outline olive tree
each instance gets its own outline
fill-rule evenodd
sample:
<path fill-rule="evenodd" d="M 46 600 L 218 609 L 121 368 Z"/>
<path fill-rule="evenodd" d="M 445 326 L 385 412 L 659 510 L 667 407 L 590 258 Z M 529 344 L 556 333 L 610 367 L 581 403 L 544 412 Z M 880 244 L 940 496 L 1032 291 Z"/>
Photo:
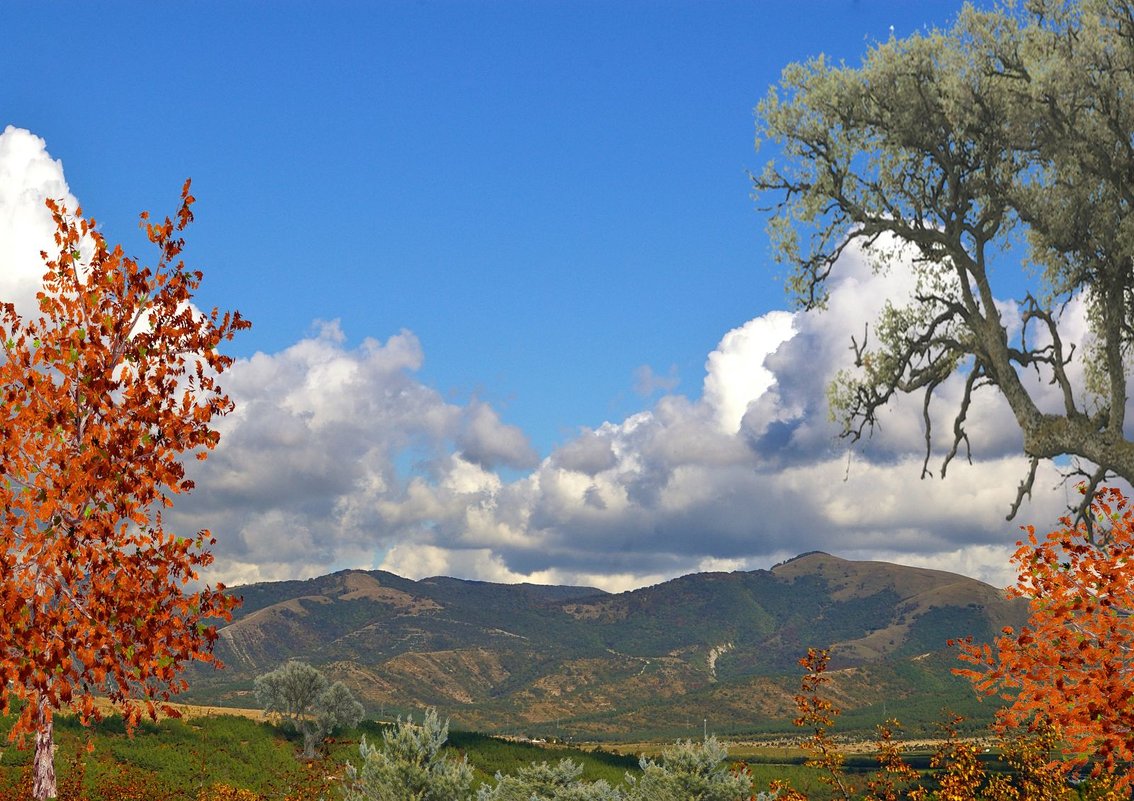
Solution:
<path fill-rule="evenodd" d="M 356 726 L 362 718 L 365 710 L 342 682 L 330 683 L 324 674 L 310 665 L 299 661 L 291 661 L 255 680 L 254 689 L 258 701 L 268 714 L 278 717 L 283 724 L 302 734 L 304 742 L 302 757 L 309 760 L 315 758 L 315 747 L 338 728 Z"/>
<path fill-rule="evenodd" d="M 1134 6 L 1119 0 L 1029 0 L 986 11 L 965 6 L 952 26 L 874 45 L 859 67 L 834 65 L 823 58 L 789 66 L 757 108 L 757 138 L 777 145 L 773 158 L 753 180 L 757 195 L 771 216 L 770 230 L 779 259 L 791 266 L 789 284 L 802 308 L 823 308 L 828 281 L 847 247 L 897 245 L 913 256 L 903 268 L 915 272 L 912 301 L 889 303 L 871 331 L 852 339 L 857 368 L 835 379 L 831 405 L 852 441 L 873 429 L 880 411 L 899 393 L 921 396 L 926 429 L 925 476 L 933 448 L 929 407 L 947 380 L 958 375 L 964 384 L 940 467 L 942 476 L 957 453 L 969 454 L 967 418 L 974 391 L 988 388 L 1003 395 L 1020 429 L 1029 466 L 1011 506 L 1010 519 L 1031 492 L 1039 462 L 1071 456 L 1069 474 L 1084 478 L 1087 494 L 1077 511 L 1082 519 L 1096 488 L 1111 475 L 1134 482 L 1134 441 L 1126 434 L 1127 378 L 1134 332 L 1134 103 Z M 1036 277 L 1009 310 L 994 267 L 1015 256 Z M 1086 304 L 1090 337 L 1069 341 L 1064 312 L 1071 302 Z M 1025 371 L 1035 371 L 1056 390 L 1056 405 L 1043 402 L 1043 383 L 1025 380 Z"/>

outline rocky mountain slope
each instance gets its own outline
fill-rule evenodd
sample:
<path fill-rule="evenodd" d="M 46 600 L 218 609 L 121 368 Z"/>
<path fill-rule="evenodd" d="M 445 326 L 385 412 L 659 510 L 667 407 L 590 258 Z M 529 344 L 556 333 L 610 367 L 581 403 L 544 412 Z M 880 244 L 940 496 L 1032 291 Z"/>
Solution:
<path fill-rule="evenodd" d="M 706 725 L 731 734 L 789 729 L 799 672 L 797 661 L 809 646 L 833 647 L 833 688 L 851 729 L 886 715 L 899 715 L 915 729 L 940 716 L 942 703 L 972 709 L 972 691 L 949 673 L 955 658 L 944 650 L 946 638 L 969 635 L 988 641 L 1003 625 L 1019 625 L 1026 610 L 995 588 L 955 574 L 876 562 L 856 562 L 811 552 L 767 571 L 694 574 L 631 592 L 610 594 L 591 588 L 495 584 L 437 577 L 414 582 L 383 571 L 346 571 L 310 580 L 258 584 L 233 589 L 245 604 L 221 631 L 218 653 L 227 665 L 225 671 L 190 671 L 192 700 L 248 706 L 252 679 L 290 658 L 304 659 L 347 683 L 374 711 L 409 711 L 433 704 L 462 727 L 548 736 L 689 736 Z"/>

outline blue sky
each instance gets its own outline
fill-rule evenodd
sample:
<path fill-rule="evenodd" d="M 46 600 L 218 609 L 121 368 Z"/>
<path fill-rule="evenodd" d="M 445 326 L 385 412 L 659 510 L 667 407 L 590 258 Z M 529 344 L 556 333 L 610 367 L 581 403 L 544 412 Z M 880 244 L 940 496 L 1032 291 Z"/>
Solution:
<path fill-rule="evenodd" d="M 809 547 L 930 564 L 1001 581 L 1015 526 L 1002 523 L 1016 475 L 969 527 L 917 517 L 842 524 L 836 512 L 814 517 L 807 537 L 764 531 L 791 518 L 736 499 L 763 497 L 779 507 L 792 504 L 790 490 L 750 480 L 764 468 L 729 455 L 746 404 L 776 384 L 821 390 L 824 377 L 764 364 L 789 331 L 788 303 L 746 178 L 768 158 L 754 151 L 754 107 L 787 63 L 822 53 L 855 63 L 872 42 L 950 21 L 960 3 L 865 0 L 814 2 L 301 2 L 45 4 L 16 1 L 0 5 L 0 24 L 9 34 L 0 56 L 0 123 L 42 139 L 42 153 L 22 140 L 19 158 L 58 161 L 69 190 L 112 238 L 138 248 L 137 212 L 170 213 L 182 181 L 191 175 L 198 202 L 188 258 L 207 273 L 199 305 L 240 309 L 255 325 L 231 347 L 243 360 L 233 380 L 253 413 L 237 421 L 185 512 L 185 525 L 209 525 L 218 533 L 218 573 L 228 581 L 294 577 L 350 565 L 504 580 L 588 582 L 616 589 L 706 568 L 760 567 Z M 335 373 L 372 381 L 345 436 L 343 418 L 324 418 Z M 791 407 L 818 432 L 814 464 L 841 465 L 814 392 Z M 279 466 L 280 431 L 295 424 L 289 454 L 316 453 L 277 482 L 251 477 L 253 463 Z M 685 427 L 693 418 L 722 420 L 730 440 L 704 459 L 688 455 L 710 440 Z M 943 509 L 989 482 L 986 475 L 929 490 L 902 467 Z M 687 462 L 704 471 L 684 506 L 669 492 Z M 568 499 L 595 504 L 596 518 L 580 518 Z M 646 490 L 651 458 L 666 479 Z M 406 406 L 383 406 L 375 398 L 396 395 Z M 635 480 L 603 484 L 606 470 Z M 706 364 L 732 365 L 714 379 Z M 860 488 L 830 506 L 851 505 Z M 834 332 L 830 353 L 846 349 Z M 300 399 L 287 388 L 314 387 Z"/>
<path fill-rule="evenodd" d="M 234 346 L 241 353 L 279 348 L 305 334 L 314 319 L 339 319 L 348 338 L 385 337 L 407 327 L 421 339 L 426 355 L 422 376 L 447 395 L 483 397 L 525 430 L 542 454 L 577 431 L 640 408 L 633 371 L 644 364 L 665 376 L 675 366 L 681 390 L 697 392 L 705 356 L 725 331 L 786 302 L 745 177 L 763 164 L 753 147 L 753 107 L 786 64 L 821 52 L 855 61 L 872 41 L 951 19 L 954 2 L 517 2 L 77 4 L 6 3 L 0 14 L 9 39 L 1 56 L 0 121 L 32 130 L 64 164 L 71 189 L 112 235 L 130 237 L 138 210 L 169 210 L 182 180 L 191 175 L 200 201 L 191 254 L 208 272 L 202 302 L 240 308 L 256 326 Z"/>

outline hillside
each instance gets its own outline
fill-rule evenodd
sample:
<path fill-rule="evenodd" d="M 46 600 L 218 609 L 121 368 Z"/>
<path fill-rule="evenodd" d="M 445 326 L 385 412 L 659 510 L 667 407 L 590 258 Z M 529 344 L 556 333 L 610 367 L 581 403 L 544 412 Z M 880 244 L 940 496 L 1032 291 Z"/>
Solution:
<path fill-rule="evenodd" d="M 968 635 L 987 640 L 1004 625 L 1018 625 L 1026 613 L 1021 603 L 1006 600 L 1000 590 L 955 574 L 876 562 L 856 562 L 812 552 L 766 571 L 694 574 L 630 592 L 608 594 L 593 588 L 503 585 L 438 577 L 414 581 L 381 571 L 346 571 L 310 580 L 258 584 L 232 589 L 245 603 L 221 633 L 217 652 L 228 666 L 221 672 L 191 671 L 192 701 L 248 705 L 252 679 L 292 657 L 308 661 L 347 683 L 374 710 L 407 711 L 435 704 L 458 725 L 483 730 L 584 737 L 690 734 L 710 720 L 716 731 L 738 733 L 788 729 L 801 654 L 810 646 L 833 647 L 834 690 L 851 726 L 879 716 L 882 708 L 916 726 L 938 717 L 943 703 L 972 707 L 971 691 L 948 673 L 954 657 L 942 652 L 947 638 Z"/>

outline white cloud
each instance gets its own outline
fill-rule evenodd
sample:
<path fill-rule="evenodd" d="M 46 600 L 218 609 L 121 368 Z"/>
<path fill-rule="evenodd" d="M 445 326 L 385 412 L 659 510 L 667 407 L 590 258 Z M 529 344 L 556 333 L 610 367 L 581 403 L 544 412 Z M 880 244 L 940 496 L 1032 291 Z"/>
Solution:
<path fill-rule="evenodd" d="M 747 560 L 741 559 L 722 559 L 714 557 L 706 557 L 698 562 L 696 568 L 697 572 L 731 572 L 748 569 Z"/>
<path fill-rule="evenodd" d="M 584 429 L 576 438 L 557 449 L 552 458 L 556 465 L 566 470 L 576 471 L 593 476 L 616 465 L 618 460 L 612 448 L 611 438 L 604 433 Z"/>
<path fill-rule="evenodd" d="M 207 461 L 193 466 L 197 490 L 179 503 L 170 519 L 187 528 L 207 519 L 220 536 L 216 574 L 223 575 L 226 559 L 265 567 L 265 575 L 275 575 L 291 559 L 330 570 L 348 563 L 369 565 L 377 552 L 404 540 L 427 541 L 439 527 L 449 531 L 475 511 L 478 498 L 489 498 L 502 486 L 499 477 L 486 466 L 530 460 L 533 451 L 521 431 L 503 423 L 490 407 L 477 401 L 465 407 L 445 402 L 436 391 L 418 382 L 412 374 L 422 365 L 422 348 L 413 333 L 403 331 L 383 343 L 370 338 L 351 348 L 337 322 L 320 324 L 311 336 L 275 354 L 260 353 L 236 361 L 221 383 L 236 403 L 236 411 L 220 422 L 221 443 Z M 303 543 L 303 554 L 292 553 L 295 540 Z"/>
<path fill-rule="evenodd" d="M 230 383 L 240 411 L 225 423 L 225 440 L 201 473 L 201 492 L 189 513 L 218 515 L 231 544 L 221 546 L 222 561 L 264 565 L 263 578 L 285 571 L 287 565 L 375 565 L 411 576 L 445 573 L 484 580 L 590 584 L 614 591 L 697 570 L 765 567 L 799 552 L 817 550 L 938 566 L 1005 583 L 1004 543 L 1015 542 L 1016 526 L 1003 519 L 1026 465 L 1003 401 L 990 392 L 978 399 L 971 414 L 976 464 L 956 463 L 947 480 L 920 480 L 922 437 L 919 404 L 901 401 L 883 417 L 883 429 L 862 448 L 848 451 L 836 441 L 837 428 L 827 418 L 824 388 L 836 371 L 851 364 L 847 335 L 875 315 L 897 278 L 872 272 L 866 258 L 851 250 L 823 314 L 772 312 L 726 334 L 707 361 L 702 398 L 664 395 L 647 411 L 579 433 L 521 478 L 504 482 L 493 465 L 530 458 L 527 441 L 484 404 L 451 405 L 413 377 L 423 358 L 417 340 L 408 332 L 350 349 L 334 323 L 279 354 L 259 354 L 234 366 Z M 1054 469 L 1045 464 L 1037 481 L 1037 499 L 1024 507 L 1020 518 L 1055 521 L 1066 499 L 1043 489 L 1058 483 Z M 935 424 L 943 431 L 959 389 L 947 383 Z M 271 548 L 270 524 L 301 547 Z M 405 452 L 414 453 L 420 469 L 408 472 Z"/>
<path fill-rule="evenodd" d="M 40 254 L 44 251 L 53 256 L 55 227 L 45 203 L 47 199 L 60 200 L 73 212 L 79 204 L 67 187 L 61 162 L 50 157 L 43 139 L 25 130 L 9 125 L 0 135 L 0 299 L 15 303 L 18 311 L 26 315 L 35 309 L 35 294 L 40 288 L 45 266 Z"/>
<path fill-rule="evenodd" d="M 1026 468 L 1016 429 L 1004 402 L 992 391 L 977 395 L 970 416 L 975 463 L 956 460 L 947 480 L 920 478 L 923 442 L 919 399 L 902 399 L 883 415 L 881 429 L 862 447 L 849 451 L 836 440 L 838 429 L 827 418 L 825 387 L 838 369 L 852 366 L 848 332 L 860 330 L 879 313 L 884 299 L 910 290 L 908 275 L 874 272 L 867 258 L 852 249 L 843 260 L 825 313 L 771 313 L 728 333 L 708 360 L 703 398 L 663 397 L 648 411 L 582 433 L 550 455 L 530 477 L 505 486 L 493 499 L 491 518 L 513 520 L 512 537 L 505 542 L 464 527 L 459 543 L 490 547 L 512 571 L 531 577 L 553 569 L 577 574 L 670 575 L 710 567 L 767 566 L 795 553 L 816 549 L 863 556 L 875 553 L 959 570 L 1003 583 L 1007 570 L 1002 544 L 1015 542 L 1016 525 L 1003 519 Z M 1036 483 L 1036 499 L 1022 508 L 1021 520 L 1054 521 L 1067 501 L 1061 492 L 1047 492 L 1060 481 L 1053 468 L 1044 464 Z M 947 383 L 935 408 L 935 430 L 945 433 L 959 398 L 960 380 Z M 438 548 L 450 541 L 445 529 L 433 530 Z M 936 471 L 940 449 L 929 465 Z"/>
<path fill-rule="evenodd" d="M 601 573 L 576 572 L 551 569 L 538 571 L 528 574 L 518 573 L 507 568 L 501 559 L 489 549 L 448 549 L 430 545 L 403 543 L 390 550 L 379 568 L 406 577 L 417 579 L 445 575 L 457 575 L 476 580 L 504 583 L 528 582 L 537 584 L 594 587 L 611 592 L 618 592 L 658 583 L 669 578 L 667 574 Z"/>
<path fill-rule="evenodd" d="M 416 377 L 425 356 L 412 331 L 351 344 L 338 322 L 319 322 L 310 335 L 286 348 L 238 360 L 220 381 L 236 402 L 236 412 L 220 421 L 221 443 L 206 462 L 189 465 L 198 490 L 179 500 L 168 522 L 179 529 L 211 528 L 219 539 L 211 577 L 230 583 L 311 576 L 344 567 L 381 567 L 413 577 L 444 574 L 487 580 L 582 584 L 620 591 L 691 571 L 762 568 L 809 549 L 926 565 L 1007 584 L 1006 554 L 1017 537 L 1017 525 L 1003 520 L 1024 468 L 1018 432 L 1005 403 L 993 392 L 979 393 L 970 414 L 975 464 L 958 461 L 947 480 L 919 480 L 923 436 L 918 399 L 902 399 L 887 410 L 874 437 L 850 453 L 837 440 L 826 409 L 826 386 L 837 370 L 850 365 L 849 337 L 875 318 L 885 298 L 907 294 L 913 281 L 899 268 L 876 274 L 863 254 L 851 247 L 837 267 L 827 311 L 765 314 L 725 334 L 707 360 L 701 398 L 662 394 L 647 410 L 585 430 L 540 461 L 524 435 L 484 402 L 450 403 Z M 52 227 L 41 206 L 44 196 L 69 197 L 61 166 L 32 134 L 9 127 L 0 138 L 0 297 L 29 299 L 42 273 L 37 251 L 49 245 Z M 1036 481 L 1036 499 L 1021 510 L 1021 522 L 1052 523 L 1067 500 L 1049 464 Z M 933 420 L 936 431 L 946 432 L 962 386 L 953 379 L 945 384 Z M 638 376 L 641 390 L 673 390 L 675 380 L 643 367 Z M 1065 313 L 1065 329 L 1080 341 L 1085 332 L 1082 305 L 1073 302 Z M 1058 400 L 1041 376 L 1026 379 L 1054 405 Z M 496 471 L 503 467 L 530 471 L 509 481 Z M 1013 306 L 1003 304 L 1005 318 L 1014 325 Z"/>
<path fill-rule="evenodd" d="M 756 318 L 727 333 L 716 350 L 709 354 L 706 365 L 707 374 L 704 384 L 704 399 L 715 411 L 718 423 L 724 432 L 731 434 L 737 432 L 750 403 L 762 395 L 774 381 L 773 373 L 765 367 L 765 359 L 776 351 L 781 344 L 792 338 L 794 315 L 786 312 L 773 312 Z"/>
<path fill-rule="evenodd" d="M 457 435 L 456 442 L 463 457 L 487 468 L 502 466 L 518 468 L 531 468 L 538 462 L 538 456 L 523 433 L 519 429 L 502 425 L 497 413 L 489 405 L 474 401 L 468 409 L 462 429 Z"/>

